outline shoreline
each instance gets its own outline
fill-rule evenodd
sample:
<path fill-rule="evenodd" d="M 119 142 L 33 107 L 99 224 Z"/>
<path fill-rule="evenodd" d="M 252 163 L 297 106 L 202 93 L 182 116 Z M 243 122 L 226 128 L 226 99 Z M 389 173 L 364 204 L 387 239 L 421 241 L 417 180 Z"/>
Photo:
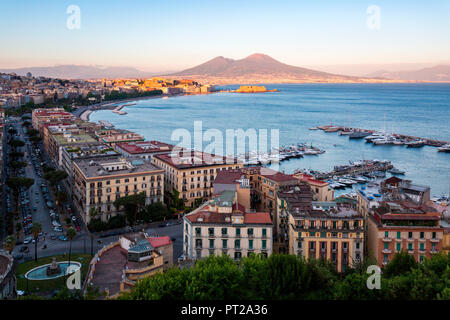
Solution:
<path fill-rule="evenodd" d="M 206 93 L 196 94 L 188 94 L 185 93 L 181 94 L 172 94 L 168 95 L 164 94 L 157 96 L 139 97 L 123 99 L 112 101 L 105 101 L 98 104 L 86 107 L 86 106 L 79 108 L 87 108 L 84 110 L 77 116 L 84 121 L 90 122 L 89 117 L 93 112 L 103 110 L 114 110 L 117 106 L 117 104 L 125 103 L 144 100 L 165 98 L 181 96 L 199 95 L 203 95 Z M 212 92 L 207 94 L 215 93 L 219 93 L 217 92 Z"/>

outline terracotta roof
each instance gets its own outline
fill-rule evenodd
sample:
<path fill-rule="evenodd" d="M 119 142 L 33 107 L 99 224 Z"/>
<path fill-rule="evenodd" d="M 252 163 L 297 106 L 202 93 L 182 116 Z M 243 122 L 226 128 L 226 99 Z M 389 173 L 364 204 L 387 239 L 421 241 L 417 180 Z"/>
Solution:
<path fill-rule="evenodd" d="M 155 237 L 147 238 L 147 239 L 153 248 L 157 248 L 163 246 L 171 244 L 172 242 L 169 236 L 163 236 L 161 237 Z"/>
<path fill-rule="evenodd" d="M 154 156 L 156 158 L 169 164 L 170 165 L 179 169 L 187 169 L 192 168 L 209 166 L 226 165 L 232 165 L 237 163 L 236 159 L 228 158 L 221 156 L 201 152 L 197 151 L 182 151 L 182 152 L 166 154 L 158 154 Z"/>
<path fill-rule="evenodd" d="M 272 224 L 271 218 L 269 213 L 246 213 L 244 216 L 244 223 L 249 224 Z"/>
<path fill-rule="evenodd" d="M 215 224 L 213 223 L 224 224 L 231 224 L 231 220 L 226 222 L 225 218 L 230 217 L 234 214 L 228 213 L 223 213 L 207 211 L 201 211 L 196 213 L 185 216 L 190 221 L 195 223 L 199 222 L 204 223 L 208 223 Z M 244 224 L 272 224 L 271 218 L 269 213 L 242 213 L 244 216 Z M 198 218 L 202 218 L 203 221 L 198 221 Z"/>
<path fill-rule="evenodd" d="M 242 171 L 238 169 L 233 169 L 235 170 L 223 170 L 219 171 L 214 181 L 214 183 L 223 184 L 238 184 L 237 180 L 238 180 L 244 175 Z"/>
<path fill-rule="evenodd" d="M 397 184 L 397 183 L 402 181 L 403 180 L 397 177 L 393 176 L 389 178 L 384 181 L 385 183 L 390 184 Z"/>
<path fill-rule="evenodd" d="M 266 178 L 276 182 L 294 181 L 298 180 L 292 175 L 285 174 L 265 167 L 260 167 L 259 172 L 260 175 Z"/>
<path fill-rule="evenodd" d="M 119 148 L 130 154 L 139 154 L 152 153 L 166 151 L 168 152 L 173 149 L 173 145 L 158 141 L 139 141 L 137 142 L 128 142 L 118 143 L 117 146 Z"/>
<path fill-rule="evenodd" d="M 440 217 L 435 215 L 427 214 L 394 214 L 388 213 L 381 216 L 382 220 L 440 220 Z"/>
<path fill-rule="evenodd" d="M 310 175 L 306 174 L 303 174 L 302 181 L 309 182 L 314 184 L 323 185 L 327 185 L 328 183 L 324 181 L 314 179 L 314 177 Z"/>

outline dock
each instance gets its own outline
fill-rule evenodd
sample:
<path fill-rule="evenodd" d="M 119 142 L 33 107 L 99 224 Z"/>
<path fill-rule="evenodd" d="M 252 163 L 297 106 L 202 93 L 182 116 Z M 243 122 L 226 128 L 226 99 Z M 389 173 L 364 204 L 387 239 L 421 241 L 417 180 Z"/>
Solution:
<path fill-rule="evenodd" d="M 445 145 L 450 143 L 449 141 L 438 140 L 434 139 L 419 137 L 394 133 L 391 135 L 399 139 L 403 139 L 407 141 L 413 141 L 420 140 L 424 141 L 425 145 L 436 147 L 441 147 Z M 341 131 L 346 132 L 357 131 L 361 131 L 368 132 L 372 134 L 380 131 L 368 129 L 357 128 L 344 126 L 332 125 L 326 125 L 324 126 L 317 126 L 316 128 L 324 131 L 325 132 L 337 132 Z"/>
<path fill-rule="evenodd" d="M 391 162 L 386 160 L 382 161 L 374 160 L 363 160 L 356 162 L 352 162 L 348 165 L 336 166 L 335 165 L 334 170 L 325 173 L 321 172 L 314 173 L 315 179 L 323 180 L 330 179 L 335 176 L 358 175 L 362 175 L 371 174 L 377 171 L 381 171 L 384 172 L 393 169 L 394 167 Z"/>

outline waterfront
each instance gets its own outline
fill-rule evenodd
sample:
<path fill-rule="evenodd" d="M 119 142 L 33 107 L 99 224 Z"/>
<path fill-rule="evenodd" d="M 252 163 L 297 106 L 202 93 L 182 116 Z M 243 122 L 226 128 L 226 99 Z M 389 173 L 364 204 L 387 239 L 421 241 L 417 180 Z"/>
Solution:
<path fill-rule="evenodd" d="M 220 93 L 209 95 L 177 96 L 166 99 L 153 99 L 136 101 L 136 105 L 123 108 L 127 115 L 120 115 L 107 110 L 95 111 L 90 117 L 91 121 L 107 120 L 119 128 L 128 129 L 145 136 L 146 140 L 159 140 L 171 143 L 171 132 L 178 128 L 185 128 L 192 132 L 194 120 L 202 120 L 204 129 L 217 128 L 223 132 L 227 129 L 267 128 L 280 130 L 280 144 L 285 145 L 304 143 L 326 150 L 325 154 L 286 161 L 280 165 L 280 169 L 288 173 L 300 168 L 328 171 L 336 165 L 348 164 L 349 160 L 371 159 L 390 160 L 396 168 L 407 171 L 405 177 L 421 184 L 431 185 L 433 195 L 449 194 L 450 185 L 450 155 L 437 152 L 436 148 L 428 146 L 416 149 L 403 146 L 373 145 L 362 140 L 350 140 L 335 133 L 326 133 L 320 130 L 307 130 L 311 127 L 330 123 L 371 129 L 392 131 L 403 134 L 450 141 L 450 85 L 446 84 L 304 84 L 300 85 L 265 85 L 269 89 L 279 89 L 278 93 L 258 93 L 254 94 Z M 227 86 L 226 89 L 234 89 L 239 86 Z"/>

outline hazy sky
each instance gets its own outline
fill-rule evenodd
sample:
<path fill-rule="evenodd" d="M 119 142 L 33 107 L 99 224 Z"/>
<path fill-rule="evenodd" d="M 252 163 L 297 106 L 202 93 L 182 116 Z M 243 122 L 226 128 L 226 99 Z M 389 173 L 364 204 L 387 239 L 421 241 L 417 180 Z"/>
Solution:
<path fill-rule="evenodd" d="M 46 66 L 60 64 L 80 64 L 118 66 L 132 66 L 145 71 L 176 70 L 196 65 L 217 56 L 223 56 L 238 59 L 257 52 L 267 54 L 283 62 L 298 66 L 405 63 L 448 63 L 450 59 L 450 0 L 429 0 L 347 1 L 281 1 L 249 1 L 143 0 L 139 1 L 89 0 L 38 0 L 0 1 L 0 67 Z M 80 9 L 80 29 L 69 30 L 66 24 L 69 16 L 66 12 L 68 5 L 77 5 Z M 367 8 L 376 4 L 380 10 L 380 29 L 372 29 L 367 26 L 368 17 Z"/>

